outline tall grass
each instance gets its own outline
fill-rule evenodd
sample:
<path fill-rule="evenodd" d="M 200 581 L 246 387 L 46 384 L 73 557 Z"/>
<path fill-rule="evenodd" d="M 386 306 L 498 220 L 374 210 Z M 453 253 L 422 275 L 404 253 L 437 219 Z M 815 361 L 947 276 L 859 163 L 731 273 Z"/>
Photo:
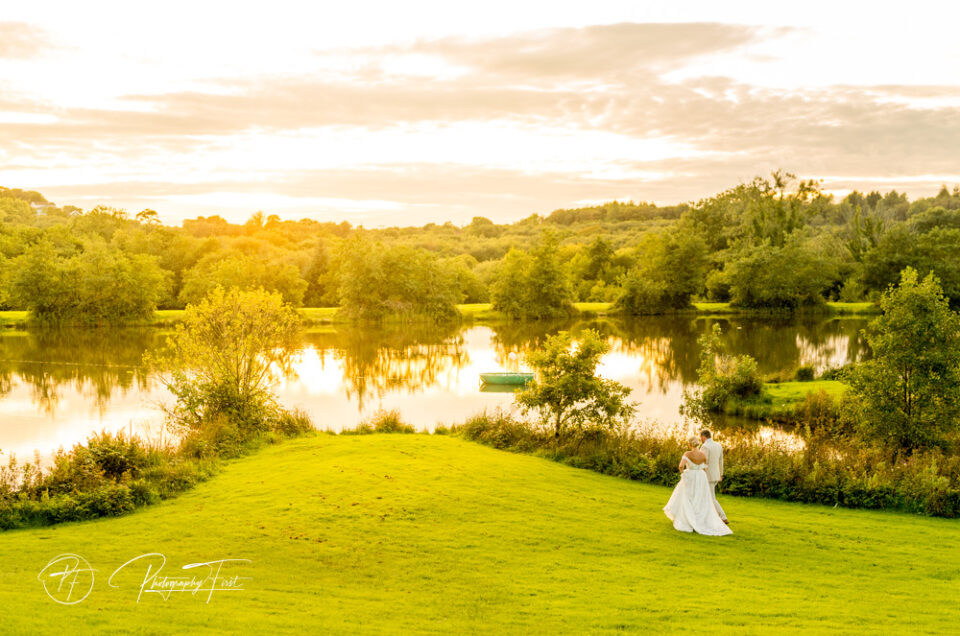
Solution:
<path fill-rule="evenodd" d="M 938 449 L 908 454 L 883 448 L 833 440 L 824 435 L 809 432 L 801 444 L 795 438 L 768 432 L 757 433 L 716 436 L 725 448 L 725 473 L 719 491 L 731 495 L 758 497 L 854 508 L 889 509 L 942 517 L 960 517 L 960 455 L 948 455 Z M 678 461 L 687 447 L 681 430 L 663 431 L 648 425 L 617 429 L 591 428 L 568 432 L 557 441 L 548 429 L 501 412 L 484 412 L 452 428 L 455 435 L 505 450 L 535 454 L 573 466 L 644 482 L 670 486 L 678 481 Z"/>

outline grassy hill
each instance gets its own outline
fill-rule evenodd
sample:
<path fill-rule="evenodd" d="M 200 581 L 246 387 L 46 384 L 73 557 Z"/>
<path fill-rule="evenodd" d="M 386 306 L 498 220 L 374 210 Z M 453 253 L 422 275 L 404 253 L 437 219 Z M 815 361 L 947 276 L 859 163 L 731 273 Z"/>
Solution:
<path fill-rule="evenodd" d="M 179 498 L 122 518 L 0 534 L 0 603 L 4 634 L 67 633 L 278 633 L 599 633 L 624 631 L 724 633 L 943 633 L 955 630 L 960 614 L 955 598 L 960 585 L 960 524 L 954 521 L 732 498 L 723 501 L 736 533 L 732 537 L 711 538 L 675 532 L 661 511 L 670 489 L 619 480 L 532 457 L 498 451 L 454 438 L 422 435 L 320 436 L 285 443 L 232 463 L 219 476 Z M 223 558 L 250 558 L 233 572 L 252 577 L 238 593 L 215 593 L 212 599 L 176 593 L 166 602 L 154 594 L 137 601 L 138 581 L 131 575 L 116 589 L 106 585 L 111 572 L 126 561 L 147 551 L 166 554 L 168 575 L 183 564 Z M 46 596 L 36 576 L 52 556 L 67 552 L 82 555 L 99 571 L 91 596 L 75 606 L 57 605 Z"/>

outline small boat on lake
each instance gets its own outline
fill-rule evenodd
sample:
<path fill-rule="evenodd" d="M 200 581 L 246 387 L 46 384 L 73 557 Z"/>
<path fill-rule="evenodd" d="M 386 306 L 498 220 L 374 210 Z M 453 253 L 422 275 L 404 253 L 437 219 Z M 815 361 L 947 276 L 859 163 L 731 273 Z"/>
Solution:
<path fill-rule="evenodd" d="M 496 373 L 480 373 L 481 383 L 493 385 L 524 385 L 533 380 L 535 374 L 529 373 L 494 372 Z"/>

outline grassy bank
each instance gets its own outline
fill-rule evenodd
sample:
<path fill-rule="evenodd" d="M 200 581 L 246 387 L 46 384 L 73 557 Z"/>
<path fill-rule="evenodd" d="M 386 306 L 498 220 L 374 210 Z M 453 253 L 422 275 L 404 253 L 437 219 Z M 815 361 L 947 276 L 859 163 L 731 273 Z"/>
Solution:
<path fill-rule="evenodd" d="M 825 310 L 814 309 L 805 311 L 817 311 L 829 315 L 873 315 L 879 313 L 879 309 L 875 303 L 869 302 L 827 302 Z M 695 302 L 693 304 L 699 314 L 757 314 L 761 315 L 771 313 L 765 310 L 746 309 L 732 306 L 729 302 Z"/>
<path fill-rule="evenodd" d="M 849 386 L 836 380 L 817 380 L 813 381 L 798 381 L 771 383 L 765 383 L 761 394 L 744 399 L 733 397 L 726 402 L 724 413 L 755 419 L 791 422 L 797 419 L 798 410 L 804 408 L 814 399 L 819 400 L 825 395 L 830 404 L 836 406 Z"/>
<path fill-rule="evenodd" d="M 457 306 L 464 319 L 478 321 L 495 321 L 508 320 L 502 313 L 493 310 L 490 303 L 477 303 L 473 304 L 462 304 Z M 298 310 L 304 321 L 308 324 L 346 323 L 350 320 L 340 316 L 336 307 L 302 308 Z M 877 307 L 872 303 L 841 303 L 833 302 L 828 304 L 830 313 L 844 315 L 868 315 L 877 313 Z M 749 314 L 758 312 L 732 307 L 727 303 L 702 302 L 693 304 L 697 314 Z M 28 318 L 26 311 L 0 311 L 0 327 L 21 328 L 27 326 Z M 612 303 L 590 302 L 592 303 L 573 303 L 579 312 L 586 316 L 615 314 Z M 185 310 L 156 310 L 150 324 L 156 326 L 170 326 L 182 320 Z"/>
<path fill-rule="evenodd" d="M 5 613 L 3 633 L 245 633 L 253 624 L 262 633 L 612 633 L 625 631 L 668 632 L 687 622 L 710 633 L 768 633 L 773 630 L 809 633 L 945 633 L 953 630 L 960 616 L 954 600 L 960 574 L 948 565 L 960 559 L 960 525 L 947 520 L 726 497 L 723 502 L 736 533 L 719 539 L 676 533 L 661 511 L 670 488 L 640 484 L 579 470 L 534 457 L 501 452 L 454 438 L 422 435 L 303 437 L 230 464 L 222 473 L 180 497 L 126 517 L 2 534 L 3 566 L 0 570 L 0 606 L 17 610 Z M 250 566 L 236 566 L 233 573 L 251 577 L 242 592 L 215 594 L 208 605 L 202 595 L 136 596 L 144 569 L 110 589 L 106 581 L 117 566 L 148 551 L 165 554 L 170 576 L 184 564 L 223 558 L 249 558 Z M 45 594 L 36 576 L 52 556 L 66 552 L 79 554 L 99 569 L 91 596 L 75 606 L 56 605 Z"/>

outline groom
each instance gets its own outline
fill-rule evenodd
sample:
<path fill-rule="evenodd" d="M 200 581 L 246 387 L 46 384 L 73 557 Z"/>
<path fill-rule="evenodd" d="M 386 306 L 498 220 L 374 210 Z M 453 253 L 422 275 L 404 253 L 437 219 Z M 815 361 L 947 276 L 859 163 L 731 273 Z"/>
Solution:
<path fill-rule="evenodd" d="M 706 455 L 707 461 L 706 472 L 716 510 L 723 522 L 729 525 L 726 515 L 716 498 L 716 487 L 718 482 L 722 480 L 723 472 L 723 450 L 721 445 L 713 440 L 710 430 L 705 429 L 700 432 L 700 438 L 702 443 L 700 450 Z"/>

